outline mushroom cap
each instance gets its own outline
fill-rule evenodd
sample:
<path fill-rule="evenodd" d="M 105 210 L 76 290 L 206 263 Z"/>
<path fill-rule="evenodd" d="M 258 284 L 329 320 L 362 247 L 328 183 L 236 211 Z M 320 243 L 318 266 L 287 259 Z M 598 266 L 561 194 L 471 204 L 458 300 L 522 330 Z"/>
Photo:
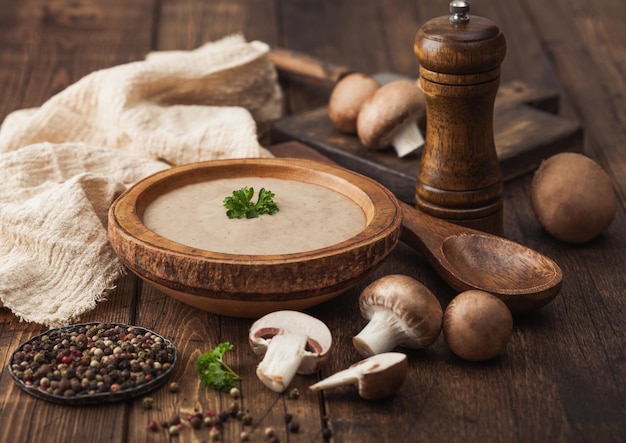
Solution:
<path fill-rule="evenodd" d="M 612 223 L 617 211 L 617 199 L 610 177 L 598 163 L 583 154 L 570 152 L 565 152 L 554 155 L 543 161 L 533 176 L 530 197 L 532 208 L 540 223 L 546 231 L 559 240 L 572 243 L 585 243 L 597 237 Z"/>
<path fill-rule="evenodd" d="M 408 372 L 408 360 L 406 354 L 395 352 L 387 352 L 370 357 L 360 361 L 350 367 L 361 371 L 361 379 L 358 385 L 359 395 L 363 398 L 370 400 L 375 400 L 385 398 L 390 396 L 397 392 L 404 382 Z"/>
<path fill-rule="evenodd" d="M 332 337 L 329 329 L 322 321 L 304 313 L 297 311 L 283 310 L 270 313 L 260 318 L 253 323 L 249 331 L 249 343 L 254 353 L 258 355 L 264 355 L 271 340 L 277 334 L 282 331 L 289 333 L 302 334 L 308 337 L 304 358 L 298 370 L 298 374 L 310 374 L 316 372 L 327 361 L 332 344 Z"/>
<path fill-rule="evenodd" d="M 344 77 L 335 85 L 329 99 L 328 110 L 328 114 L 330 119 L 333 124 L 339 131 L 350 134 L 356 133 L 356 124 L 359 111 L 362 105 L 381 85 L 374 78 L 362 73 L 353 73 Z"/>
<path fill-rule="evenodd" d="M 402 346 L 415 349 L 429 346 L 437 339 L 441 331 L 443 314 L 443 310 L 440 303 L 433 293 L 423 284 L 411 277 L 399 274 L 392 274 L 380 278 L 368 285 L 361 293 L 359 299 L 359 305 L 362 316 L 369 321 L 376 310 L 385 310 L 395 317 L 399 323 L 403 325 L 407 338 L 398 344 Z"/>
<path fill-rule="evenodd" d="M 513 321 L 511 313 L 506 304 L 496 296 L 484 291 L 476 290 L 468 290 L 459 294 L 453 299 L 445 310 L 443 324 L 443 333 L 446 342 L 454 354 L 466 360 L 473 361 L 480 361 L 492 359 L 502 352 L 511 338 L 513 329 Z"/>
<path fill-rule="evenodd" d="M 362 144 L 371 149 L 382 149 L 388 145 L 390 136 L 395 129 L 410 119 L 414 120 L 416 124 L 425 117 L 425 99 L 424 94 L 420 87 L 414 82 L 406 80 L 397 80 L 382 86 L 362 104 L 357 120 L 357 134 Z"/>

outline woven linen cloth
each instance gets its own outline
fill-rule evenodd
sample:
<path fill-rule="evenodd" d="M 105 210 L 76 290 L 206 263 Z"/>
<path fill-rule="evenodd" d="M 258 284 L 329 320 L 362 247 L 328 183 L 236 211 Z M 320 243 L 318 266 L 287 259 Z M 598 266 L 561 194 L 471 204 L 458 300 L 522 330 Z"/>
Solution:
<path fill-rule="evenodd" d="M 242 35 L 233 35 L 189 51 L 167 51 L 151 53 L 143 60 L 93 72 L 51 98 L 38 108 L 19 110 L 8 115 L 0 128 L 0 302 L 21 320 L 55 327 L 73 323 L 104 299 L 124 270 L 109 244 L 107 233 L 107 212 L 114 199 L 138 180 L 172 165 L 223 158 L 266 157 L 272 156 L 258 141 L 257 129 L 281 116 L 283 103 L 275 69 L 268 57 L 269 47 L 261 42 L 246 42 Z"/>

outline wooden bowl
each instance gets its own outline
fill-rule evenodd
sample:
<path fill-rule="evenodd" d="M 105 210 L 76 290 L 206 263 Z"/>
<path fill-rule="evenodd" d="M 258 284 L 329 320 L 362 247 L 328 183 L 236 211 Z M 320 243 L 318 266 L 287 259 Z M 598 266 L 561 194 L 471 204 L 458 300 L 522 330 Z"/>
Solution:
<path fill-rule="evenodd" d="M 401 233 L 402 212 L 399 202 L 389 190 L 371 179 L 335 166 L 310 160 L 273 158 L 269 159 L 243 159 L 211 161 L 175 167 L 155 174 L 137 183 L 115 201 L 109 210 L 108 231 L 111 245 L 123 264 L 147 283 L 178 300 L 200 309 L 221 315 L 254 318 L 282 309 L 302 310 L 326 301 L 348 290 L 372 272 L 397 245 Z M 356 203 L 365 213 L 366 227 L 352 238 L 328 247 L 299 253 L 272 255 L 244 255 L 215 252 L 194 248 L 166 239 L 146 227 L 142 220 L 146 207 L 159 196 L 184 185 L 223 178 L 243 177 L 247 176 L 286 179 L 324 186 L 342 194 Z M 328 215 L 328 223 L 333 223 L 333 214 Z"/>

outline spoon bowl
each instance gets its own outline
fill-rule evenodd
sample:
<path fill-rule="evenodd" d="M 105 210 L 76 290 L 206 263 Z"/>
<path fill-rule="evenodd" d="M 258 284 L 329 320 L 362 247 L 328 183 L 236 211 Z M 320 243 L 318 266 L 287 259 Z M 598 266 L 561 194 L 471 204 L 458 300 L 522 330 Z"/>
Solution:
<path fill-rule="evenodd" d="M 403 214 L 403 225 L 402 240 L 424 254 L 428 261 L 448 284 L 458 291 L 477 289 L 491 293 L 499 297 L 513 313 L 523 313 L 536 310 L 544 306 L 554 299 L 560 290 L 562 282 L 562 271 L 554 261 L 536 251 L 517 243 L 498 236 L 453 224 L 430 216 L 402 202 Z"/>

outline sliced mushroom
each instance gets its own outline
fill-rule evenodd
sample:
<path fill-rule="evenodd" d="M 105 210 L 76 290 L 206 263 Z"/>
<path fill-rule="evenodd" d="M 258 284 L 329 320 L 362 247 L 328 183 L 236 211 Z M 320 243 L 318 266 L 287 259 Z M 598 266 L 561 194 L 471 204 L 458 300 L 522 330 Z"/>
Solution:
<path fill-rule="evenodd" d="M 249 331 L 249 342 L 255 354 L 264 356 L 256 371 L 258 377 L 267 387 L 276 392 L 282 392 L 286 390 L 296 373 L 303 374 L 312 374 L 321 368 L 328 358 L 332 343 L 331 333 L 323 322 L 311 316 L 300 312 L 283 310 L 270 313 L 254 322 Z"/>
<path fill-rule="evenodd" d="M 408 360 L 404 353 L 390 352 L 376 355 L 365 359 L 309 387 L 312 391 L 327 389 L 347 385 L 356 385 L 360 396 L 369 400 L 381 399 L 392 395 L 398 390 L 405 380 L 408 370 Z"/>
<path fill-rule="evenodd" d="M 353 338 L 353 343 L 358 352 L 365 357 L 389 351 L 398 346 L 417 349 L 429 346 L 437 339 L 441 331 L 443 312 L 441 305 L 432 292 L 417 280 L 405 275 L 394 274 L 380 278 L 369 285 L 364 289 L 359 298 L 359 306 L 362 314 L 369 322 L 361 332 Z"/>
<path fill-rule="evenodd" d="M 339 131 L 350 134 L 356 133 L 356 123 L 359 112 L 362 105 L 381 85 L 373 78 L 365 74 L 359 73 L 353 73 L 344 77 L 335 85 L 329 99 L 328 110 L 328 114 L 330 119 L 333 124 Z"/>
<path fill-rule="evenodd" d="M 362 104 L 357 120 L 357 134 L 362 144 L 370 149 L 377 150 L 382 149 L 390 145 L 394 147 L 398 156 L 403 157 L 420 148 L 424 143 L 424 138 L 417 123 L 425 118 L 425 100 L 423 92 L 415 82 L 404 80 L 397 80 L 382 86 Z"/>

